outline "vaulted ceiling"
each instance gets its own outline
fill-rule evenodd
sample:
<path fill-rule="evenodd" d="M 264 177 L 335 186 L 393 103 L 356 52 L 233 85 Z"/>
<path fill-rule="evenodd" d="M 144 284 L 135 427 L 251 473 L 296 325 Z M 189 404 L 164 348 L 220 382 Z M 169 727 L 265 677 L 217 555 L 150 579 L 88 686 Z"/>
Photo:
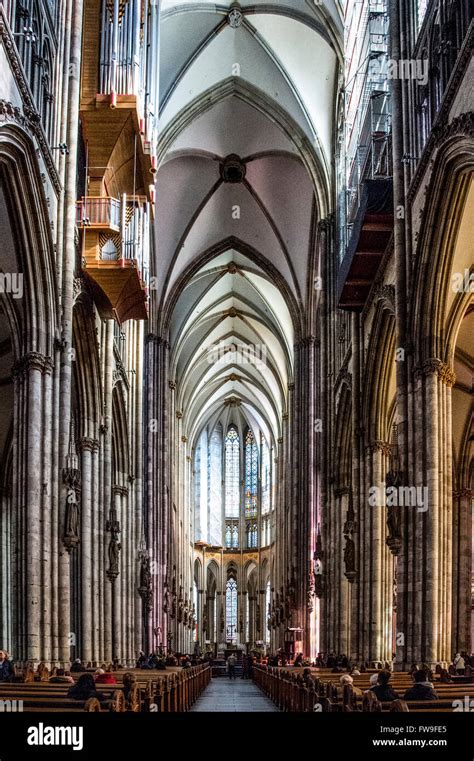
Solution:
<path fill-rule="evenodd" d="M 342 25 L 338 2 L 303 0 L 233 4 L 175 0 L 162 0 L 160 50 L 160 118 L 159 165 L 156 188 L 156 261 L 157 289 L 153 301 L 154 316 L 163 331 L 169 328 L 172 361 L 188 433 L 195 435 L 214 416 L 217 421 L 224 405 L 235 401 L 254 428 L 260 428 L 268 438 L 281 436 L 282 419 L 287 407 L 288 386 L 293 376 L 293 341 L 303 329 L 304 315 L 313 289 L 316 225 L 331 209 L 333 173 L 333 127 L 335 118 Z M 238 346 L 263 346 L 267 363 L 245 364 Z M 226 362 L 209 364 L 209 349 L 222 343 L 228 346 Z"/>

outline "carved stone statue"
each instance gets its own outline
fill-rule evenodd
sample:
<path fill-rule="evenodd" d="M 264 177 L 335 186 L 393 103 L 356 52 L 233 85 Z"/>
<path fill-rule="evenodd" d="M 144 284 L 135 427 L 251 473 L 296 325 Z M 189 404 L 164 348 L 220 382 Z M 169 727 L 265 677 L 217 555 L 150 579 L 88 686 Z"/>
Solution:
<path fill-rule="evenodd" d="M 114 576 L 118 575 L 119 571 L 119 555 L 121 548 L 120 544 L 116 538 L 112 538 L 109 543 L 108 553 L 109 557 L 109 567 L 108 572 L 109 576 L 115 575 Z"/>
<path fill-rule="evenodd" d="M 188 624 L 189 616 L 189 606 L 187 597 L 186 593 L 183 609 L 183 622 L 185 626 Z"/>
<path fill-rule="evenodd" d="M 150 567 L 150 560 L 148 556 L 144 556 L 141 561 L 140 572 L 140 582 L 138 590 L 147 611 L 150 611 L 152 607 L 152 599 L 153 595 L 152 588 L 152 583 Z"/>
<path fill-rule="evenodd" d="M 165 593 L 164 591 L 163 605 L 163 609 L 164 613 L 168 613 L 169 609 L 169 600 L 170 596 L 169 592 L 169 588 L 167 580 L 166 580 L 164 585 Z"/>
<path fill-rule="evenodd" d="M 386 522 L 388 533 L 386 540 L 386 544 L 390 549 L 393 555 L 398 555 L 401 547 L 400 507 L 388 503 L 387 507 Z M 385 483 L 387 488 L 400 486 L 402 480 L 400 471 L 390 470 L 386 476 Z"/>
<path fill-rule="evenodd" d="M 65 546 L 69 551 L 78 544 L 80 540 L 79 535 L 79 511 L 75 489 L 70 488 L 68 494 L 66 505 L 66 520 L 64 542 Z"/>
<path fill-rule="evenodd" d="M 355 544 L 353 539 L 348 535 L 346 535 L 346 543 L 344 549 L 344 556 L 345 572 L 346 576 L 349 574 L 355 574 Z"/>

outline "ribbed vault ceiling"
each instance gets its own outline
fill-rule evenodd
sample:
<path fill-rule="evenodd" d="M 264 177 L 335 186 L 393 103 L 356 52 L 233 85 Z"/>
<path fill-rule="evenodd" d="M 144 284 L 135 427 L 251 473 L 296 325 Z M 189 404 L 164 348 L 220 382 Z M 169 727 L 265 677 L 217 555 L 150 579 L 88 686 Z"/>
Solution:
<path fill-rule="evenodd" d="M 191 445 L 204 426 L 228 416 L 236 406 L 252 428 L 263 432 L 269 443 L 281 435 L 289 385 L 293 378 L 293 344 L 311 294 L 316 223 L 330 208 L 333 161 L 333 130 L 341 22 L 337 3 L 329 0 L 323 4 L 294 0 L 277 3 L 210 4 L 196 1 L 162 0 L 160 79 L 161 93 L 159 163 L 156 197 L 156 228 L 157 320 L 164 319 L 170 332 L 171 360 L 177 383 L 177 399 Z M 240 182 L 229 182 L 222 169 L 226 157 L 235 154 L 243 175 Z M 225 361 L 209 362 L 213 347 L 226 348 Z M 253 352 L 265 356 L 265 361 L 248 362 L 249 350 Z M 229 23 L 229 10 L 234 9 L 233 25 Z"/>

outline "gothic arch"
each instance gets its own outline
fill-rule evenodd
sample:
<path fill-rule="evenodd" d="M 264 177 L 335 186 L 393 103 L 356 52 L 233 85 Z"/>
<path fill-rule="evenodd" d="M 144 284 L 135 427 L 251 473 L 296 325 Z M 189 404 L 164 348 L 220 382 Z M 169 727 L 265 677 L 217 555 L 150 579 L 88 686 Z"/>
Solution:
<path fill-rule="evenodd" d="M 389 442 L 390 436 L 389 419 L 396 388 L 395 379 L 395 318 L 392 307 L 380 299 L 376 304 L 374 317 L 366 354 L 366 373 L 364 386 L 364 395 L 362 405 L 364 425 L 368 435 L 368 443 L 379 441 Z"/>
<path fill-rule="evenodd" d="M 23 275 L 25 287 L 25 298 L 21 300 L 24 313 L 20 318 L 13 313 L 11 299 L 6 304 L 6 312 L 11 326 L 16 360 L 28 352 L 37 352 L 49 357 L 54 356 L 54 339 L 58 336 L 59 314 L 58 291 L 55 272 L 54 250 L 47 207 L 33 144 L 28 134 L 15 124 L 0 127 L 0 179 L 4 188 L 8 214 L 14 237 L 19 270 Z M 22 328 L 18 327 L 21 319 Z"/>
<path fill-rule="evenodd" d="M 414 303 L 412 318 L 416 354 L 420 362 L 433 358 L 444 358 L 448 347 L 446 326 L 448 295 L 452 284 L 451 275 L 456 264 L 454 259 L 456 234 L 461 225 L 474 169 L 474 141 L 466 118 L 466 128 L 463 127 L 463 117 L 459 117 L 458 123 L 453 126 L 454 136 L 448 136 L 437 152 L 427 194 L 427 203 L 422 224 L 417 257 L 418 264 L 413 277 L 413 291 Z M 456 134 L 456 126 L 460 133 L 465 129 L 465 134 Z"/>

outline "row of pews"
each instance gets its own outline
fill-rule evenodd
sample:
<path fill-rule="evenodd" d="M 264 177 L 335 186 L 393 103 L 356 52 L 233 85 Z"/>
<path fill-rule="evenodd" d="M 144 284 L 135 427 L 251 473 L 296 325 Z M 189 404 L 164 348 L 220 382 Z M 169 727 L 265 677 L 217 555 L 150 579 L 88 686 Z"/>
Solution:
<path fill-rule="evenodd" d="M 376 670 L 370 670 L 353 678 L 353 685 L 364 694 L 358 695 L 351 685 L 340 686 L 339 681 L 341 674 L 335 674 L 329 669 L 311 669 L 311 680 L 308 686 L 303 679 L 304 668 L 267 667 L 255 665 L 253 672 L 254 681 L 271 700 L 284 712 L 346 712 L 359 711 L 370 712 L 407 711 L 411 712 L 442 711 L 464 710 L 461 706 L 472 699 L 474 706 L 474 682 L 461 679 L 454 679 L 453 683 L 440 682 L 436 674 L 432 686 L 440 699 L 436 701 L 404 701 L 403 696 L 413 683 L 411 675 L 405 672 L 394 672 L 389 683 L 399 696 L 399 700 L 381 704 L 372 693 L 365 694 L 370 688 L 370 677 Z"/>
<path fill-rule="evenodd" d="M 118 684 L 96 684 L 97 692 L 102 693 L 106 699 L 101 702 L 94 696 L 85 701 L 70 698 L 67 694 L 71 684 L 63 683 L 53 683 L 45 680 L 5 682 L 0 682 L 0 699 L 3 711 L 48 712 L 48 713 L 85 711 L 90 712 L 187 712 L 210 681 L 211 672 L 207 663 L 188 668 L 170 667 L 162 671 L 155 671 L 134 669 L 114 672 Z M 126 699 L 121 680 L 124 673 L 132 673 L 136 680 L 133 684 Z M 71 674 L 76 681 L 82 674 Z"/>

